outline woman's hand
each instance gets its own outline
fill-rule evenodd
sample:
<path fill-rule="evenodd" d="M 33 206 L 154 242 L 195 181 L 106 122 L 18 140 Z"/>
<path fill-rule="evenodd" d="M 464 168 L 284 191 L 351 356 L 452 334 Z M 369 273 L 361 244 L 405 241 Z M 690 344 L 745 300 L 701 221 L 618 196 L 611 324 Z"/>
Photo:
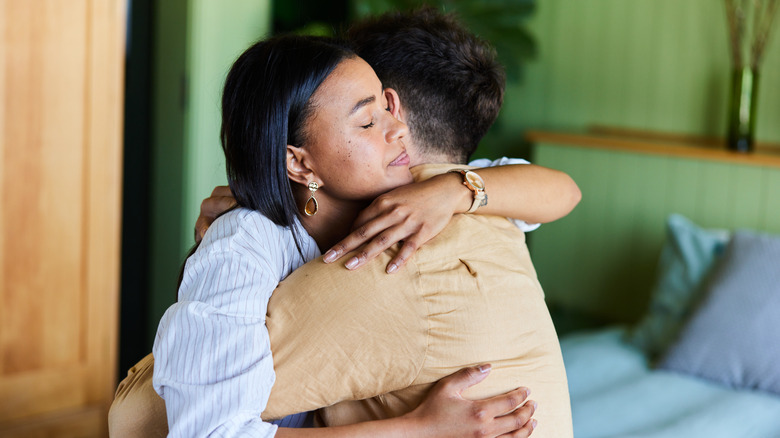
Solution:
<path fill-rule="evenodd" d="M 463 391 L 485 379 L 490 371 L 489 365 L 463 369 L 441 380 L 432 389 L 424 402 L 413 411 L 405 416 L 424 430 L 423 436 L 450 437 L 476 436 L 483 437 L 529 437 L 536 425 L 536 420 L 531 419 L 536 407 L 535 401 L 526 401 L 529 391 L 525 388 L 520 388 L 505 394 L 483 400 L 472 401 L 464 399 L 461 395 Z"/>
<path fill-rule="evenodd" d="M 227 186 L 216 186 L 212 192 L 210 197 L 203 200 L 201 204 L 200 213 L 195 225 L 195 242 L 200 243 L 207 230 L 217 217 L 236 206 L 237 203 L 229 187 Z"/>
<path fill-rule="evenodd" d="M 344 255 L 362 246 L 355 256 L 346 262 L 347 269 L 357 269 L 397 242 L 403 241 L 402 247 L 388 265 L 386 271 L 391 273 L 402 267 L 418 248 L 440 233 L 455 213 L 464 212 L 471 206 L 472 192 L 461 184 L 463 178 L 454 172 L 435 176 L 425 181 L 411 184 L 397 188 L 378 197 L 357 217 L 351 233 L 325 253 L 324 260 L 328 264 L 337 260 Z"/>

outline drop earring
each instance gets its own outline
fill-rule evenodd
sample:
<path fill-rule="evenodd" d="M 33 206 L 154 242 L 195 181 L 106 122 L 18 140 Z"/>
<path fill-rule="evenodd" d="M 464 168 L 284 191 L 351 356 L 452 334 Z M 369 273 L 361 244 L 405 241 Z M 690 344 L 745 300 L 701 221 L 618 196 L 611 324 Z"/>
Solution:
<path fill-rule="evenodd" d="M 318 211 L 318 203 L 315 197 L 315 193 L 319 187 L 317 182 L 313 181 L 308 183 L 308 189 L 312 192 L 309 198 L 306 202 L 304 208 L 304 213 L 308 216 L 314 216 Z"/>

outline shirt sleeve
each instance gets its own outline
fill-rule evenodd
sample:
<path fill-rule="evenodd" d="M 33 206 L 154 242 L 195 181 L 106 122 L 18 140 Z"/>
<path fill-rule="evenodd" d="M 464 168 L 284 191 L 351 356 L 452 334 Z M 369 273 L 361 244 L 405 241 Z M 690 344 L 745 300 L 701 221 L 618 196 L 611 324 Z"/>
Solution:
<path fill-rule="evenodd" d="M 155 359 L 154 388 L 165 399 L 170 437 L 229 436 L 273 437 L 278 427 L 262 421 L 260 416 L 265 408 L 275 378 L 265 317 L 268 300 L 278 281 L 278 273 L 269 254 L 261 248 L 251 251 L 236 251 L 234 241 L 230 251 L 205 248 L 204 254 L 196 253 L 187 263 L 178 302 L 167 310 L 160 323 L 153 349 Z"/>
<path fill-rule="evenodd" d="M 479 167 L 491 167 L 507 165 L 524 164 L 530 164 L 530 162 L 524 159 L 503 157 L 492 161 L 486 158 L 474 160 L 469 163 L 470 166 Z M 541 223 L 528 223 L 522 220 L 513 218 L 508 218 L 514 225 L 522 231 L 527 232 L 533 231 L 540 227 Z"/>

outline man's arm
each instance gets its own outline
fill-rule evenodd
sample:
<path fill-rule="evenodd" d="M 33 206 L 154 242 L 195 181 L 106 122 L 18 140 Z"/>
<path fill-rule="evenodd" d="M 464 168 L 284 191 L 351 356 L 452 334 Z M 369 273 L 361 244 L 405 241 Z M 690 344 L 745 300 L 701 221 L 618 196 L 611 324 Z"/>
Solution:
<path fill-rule="evenodd" d="M 489 370 L 485 366 L 465 368 L 441 380 L 431 391 L 426 401 L 411 412 L 399 417 L 325 428 L 291 429 L 279 428 L 275 437 L 282 438 L 313 437 L 321 438 L 368 437 L 379 438 L 450 437 L 477 436 L 526 438 L 530 436 L 537 424 L 536 420 L 530 418 L 536 410 L 536 402 L 528 401 L 518 408 L 519 404 L 524 402 L 528 394 L 526 389 L 522 388 L 503 395 L 480 401 L 465 400 L 461 395 L 467 388 L 480 382 L 485 379 Z"/>

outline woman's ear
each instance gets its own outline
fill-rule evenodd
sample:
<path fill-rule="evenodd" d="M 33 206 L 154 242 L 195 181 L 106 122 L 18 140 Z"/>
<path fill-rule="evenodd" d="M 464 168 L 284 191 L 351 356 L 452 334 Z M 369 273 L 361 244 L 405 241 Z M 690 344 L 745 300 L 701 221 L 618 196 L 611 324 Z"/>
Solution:
<path fill-rule="evenodd" d="M 384 93 L 388 103 L 388 108 L 392 115 L 397 119 L 402 121 L 402 110 L 400 100 L 398 94 L 394 89 L 390 88 L 385 88 Z"/>
<path fill-rule="evenodd" d="M 315 180 L 315 176 L 313 171 L 309 166 L 309 161 L 307 157 L 306 151 L 299 147 L 287 145 L 286 157 L 288 178 L 297 183 L 307 186 L 309 182 Z"/>

